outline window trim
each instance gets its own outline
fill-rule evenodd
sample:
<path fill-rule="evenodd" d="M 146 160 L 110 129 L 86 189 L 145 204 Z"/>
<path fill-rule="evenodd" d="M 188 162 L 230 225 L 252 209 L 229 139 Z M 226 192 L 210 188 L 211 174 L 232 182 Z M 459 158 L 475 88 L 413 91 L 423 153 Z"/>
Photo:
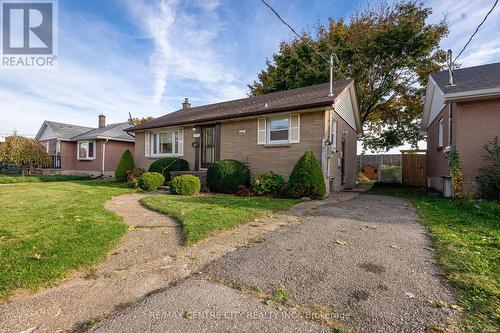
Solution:
<path fill-rule="evenodd" d="M 96 141 L 88 140 L 77 141 L 77 160 L 95 160 L 96 158 Z M 93 143 L 93 155 L 92 157 L 88 157 L 88 155 L 90 151 L 89 146 L 87 146 L 87 153 L 87 157 L 81 157 L 80 154 L 80 144 L 83 143 L 87 143 L 87 145 L 90 143 Z"/>
<path fill-rule="evenodd" d="M 149 149 L 149 157 L 157 158 L 166 157 L 182 157 L 184 154 L 184 145 L 183 141 L 184 137 L 184 128 L 180 127 L 176 127 L 174 128 L 163 128 L 158 130 L 150 131 L 148 136 L 147 134 L 149 144 L 147 145 Z M 171 131 L 172 147 L 172 153 L 154 153 L 155 149 L 158 152 L 160 147 L 159 143 L 159 139 L 155 142 L 155 136 L 157 137 L 161 134 L 168 134 L 168 131 Z M 177 148 L 175 144 L 176 140 L 176 132 L 177 134 Z"/>
<path fill-rule="evenodd" d="M 267 117 L 266 120 L 266 145 L 277 145 L 290 144 L 291 134 L 291 122 L 290 115 L 276 115 L 278 116 Z M 288 138 L 285 140 L 271 140 L 271 124 L 273 120 L 284 120 L 285 118 L 288 122 L 288 129 L 287 127 L 288 134 Z M 282 131 L 284 130 L 283 128 Z"/>
<path fill-rule="evenodd" d="M 438 122 L 438 147 L 443 147 L 444 145 L 444 119 L 442 118 L 440 118 Z"/>

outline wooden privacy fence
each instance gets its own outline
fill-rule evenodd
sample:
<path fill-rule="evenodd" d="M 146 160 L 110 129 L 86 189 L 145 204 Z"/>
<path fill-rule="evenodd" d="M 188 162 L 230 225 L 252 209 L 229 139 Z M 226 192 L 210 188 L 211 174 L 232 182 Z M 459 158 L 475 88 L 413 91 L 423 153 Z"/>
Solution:
<path fill-rule="evenodd" d="M 427 187 L 427 166 L 426 159 L 427 159 L 425 150 L 402 150 L 402 181 L 403 185 L 410 186 Z"/>

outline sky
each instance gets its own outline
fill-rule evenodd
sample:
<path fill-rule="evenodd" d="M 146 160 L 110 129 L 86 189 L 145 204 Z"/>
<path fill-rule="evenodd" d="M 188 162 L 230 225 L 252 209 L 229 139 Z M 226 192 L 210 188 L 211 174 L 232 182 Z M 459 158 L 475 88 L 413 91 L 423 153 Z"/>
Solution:
<path fill-rule="evenodd" d="M 292 33 L 258 0 L 58 0 L 59 55 L 57 68 L 49 70 L 0 70 L 0 137 L 16 131 L 20 135 L 34 136 L 45 119 L 49 120 L 96 127 L 99 113 L 106 114 L 108 123 L 127 121 L 129 111 L 133 117 L 159 116 L 179 109 L 184 98 L 188 96 L 193 106 L 245 97 L 249 91 L 247 85 L 256 80 L 258 73 L 277 50 L 280 42 L 292 39 Z M 434 9 L 428 22 L 437 23 L 446 15 L 451 25 L 451 33 L 441 42 L 441 47 L 458 53 L 495 0 L 431 0 L 423 2 Z M 317 22 L 326 23 L 329 17 L 345 17 L 373 2 L 362 0 L 267 0 L 297 31 L 314 31 Z M 459 60 L 464 67 L 500 61 L 500 8 L 497 7 Z"/>

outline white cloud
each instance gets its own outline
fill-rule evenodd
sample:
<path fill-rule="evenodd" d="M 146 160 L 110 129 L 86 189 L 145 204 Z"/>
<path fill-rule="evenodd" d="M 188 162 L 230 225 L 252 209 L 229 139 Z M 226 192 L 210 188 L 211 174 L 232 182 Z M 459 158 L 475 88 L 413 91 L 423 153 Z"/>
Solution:
<path fill-rule="evenodd" d="M 446 49 L 451 48 L 456 56 L 461 50 L 479 24 L 493 5 L 494 0 L 477 0 L 473 1 L 467 0 L 433 0 L 427 2 L 433 9 L 433 14 L 429 20 L 433 22 L 438 22 L 445 13 L 450 24 L 450 34 L 441 43 L 442 48 Z M 500 61 L 500 7 L 497 6 L 480 29 L 472 41 L 457 62 L 466 67 Z"/>
<path fill-rule="evenodd" d="M 158 104 L 165 94 L 168 86 L 179 80 L 194 82 L 198 87 L 203 99 L 214 100 L 242 97 L 246 90 L 238 79 L 237 71 L 227 67 L 225 61 L 226 57 L 231 55 L 227 47 L 218 39 L 224 28 L 217 12 L 222 1 L 197 1 L 186 3 L 177 0 L 151 1 L 136 1 L 129 0 L 130 11 L 134 16 L 139 27 L 146 36 L 154 41 L 155 49 L 151 58 L 152 71 L 155 78 L 155 87 L 153 101 Z"/>

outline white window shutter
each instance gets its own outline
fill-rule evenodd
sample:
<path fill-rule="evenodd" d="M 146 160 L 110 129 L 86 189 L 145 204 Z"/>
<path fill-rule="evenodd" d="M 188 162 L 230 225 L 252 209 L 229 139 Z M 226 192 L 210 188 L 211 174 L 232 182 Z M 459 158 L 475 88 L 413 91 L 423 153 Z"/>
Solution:
<path fill-rule="evenodd" d="M 145 156 L 150 156 L 150 132 L 145 132 Z"/>
<path fill-rule="evenodd" d="M 178 152 L 177 152 L 179 156 L 183 156 L 183 144 L 184 132 L 183 128 L 179 128 L 178 131 Z"/>
<path fill-rule="evenodd" d="M 257 144 L 261 145 L 266 144 L 266 131 L 267 133 L 266 124 L 266 118 L 258 118 L 257 121 Z"/>
<path fill-rule="evenodd" d="M 300 143 L 300 114 L 291 114 L 290 117 L 290 143 Z"/>

